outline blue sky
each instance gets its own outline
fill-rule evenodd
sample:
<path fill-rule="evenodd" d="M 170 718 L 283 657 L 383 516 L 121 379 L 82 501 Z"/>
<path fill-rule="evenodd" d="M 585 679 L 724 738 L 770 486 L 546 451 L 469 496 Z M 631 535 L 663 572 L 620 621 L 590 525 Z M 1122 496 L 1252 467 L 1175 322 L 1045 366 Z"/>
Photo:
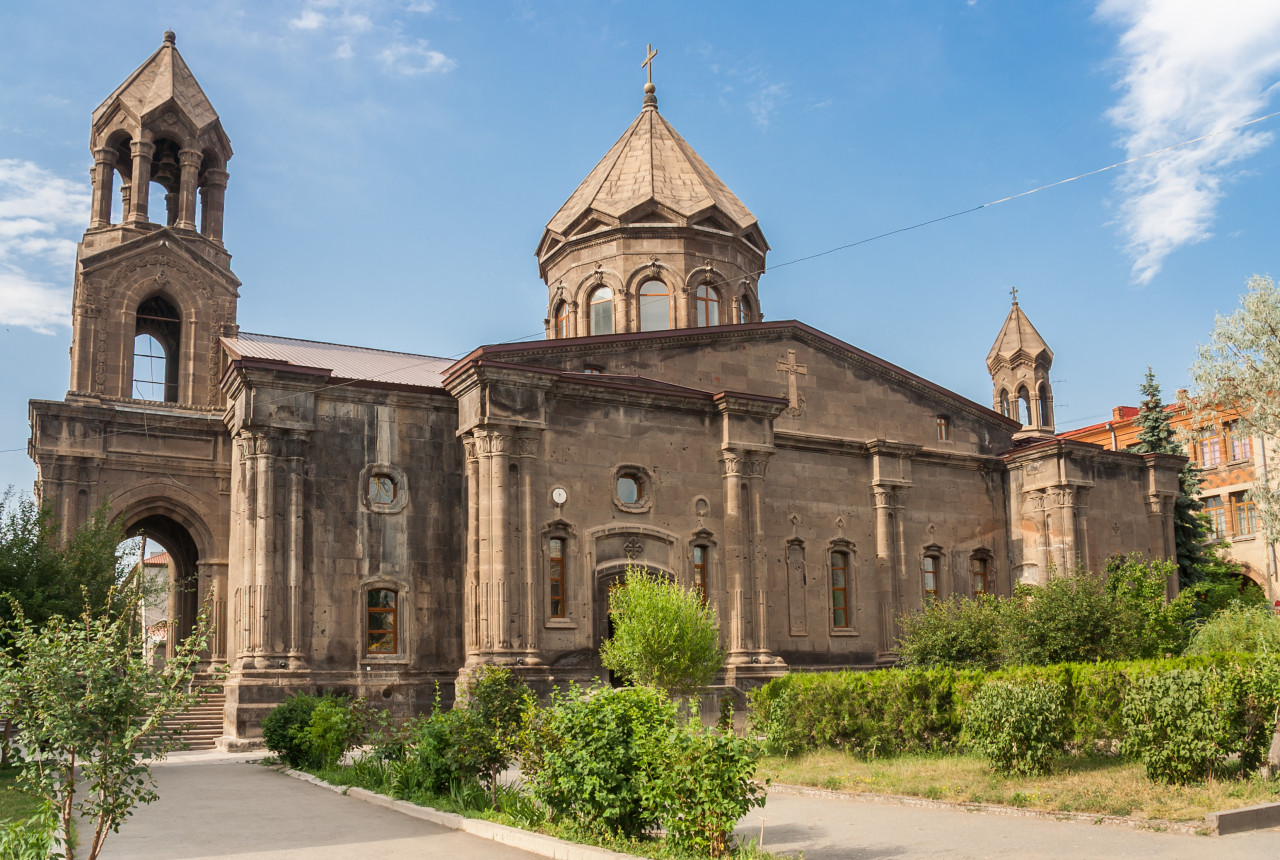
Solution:
<path fill-rule="evenodd" d="M 1275 272 L 1280 188 L 1279 117 L 1153 158 L 923 228 L 792 265 L 786 262 L 1068 178 L 1280 109 L 1280 3 L 935 1 L 901 3 L 484 2 L 387 0 L 77 3 L 51 1 L 0 6 L 0 451 L 0 484 L 29 488 L 35 472 L 25 456 L 28 398 L 60 399 L 67 388 L 74 244 L 88 223 L 89 113 L 175 29 L 180 50 L 219 113 L 235 149 L 226 207 L 226 243 L 242 282 L 239 323 L 246 330 L 447 356 L 541 332 L 546 296 L 532 255 L 543 226 L 641 108 L 645 44 L 653 43 L 660 110 L 758 217 L 773 250 L 759 290 L 766 319 L 798 318 L 985 404 L 991 400 L 984 360 L 1018 285 L 1022 306 L 1055 352 L 1054 379 L 1060 430 L 1101 420 L 1119 403 L 1130 403 L 1149 363 L 1172 397 L 1218 312 L 1230 312 L 1251 273 Z"/>

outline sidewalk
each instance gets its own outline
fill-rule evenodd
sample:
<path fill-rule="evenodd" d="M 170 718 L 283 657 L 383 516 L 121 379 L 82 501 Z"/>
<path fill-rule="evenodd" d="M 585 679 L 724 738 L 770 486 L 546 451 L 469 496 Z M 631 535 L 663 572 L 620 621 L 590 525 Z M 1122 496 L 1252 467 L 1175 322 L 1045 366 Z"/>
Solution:
<path fill-rule="evenodd" d="M 792 854 L 803 851 L 805 860 L 893 858 L 963 860 L 971 858 L 1019 858 L 1023 860 L 1079 860 L 1083 858 L 1185 858 L 1193 860 L 1272 860 L 1280 855 L 1280 829 L 1216 837 L 1134 830 L 1116 826 L 977 813 L 953 809 L 916 807 L 869 800 L 807 797 L 773 792 L 764 808 L 751 811 L 739 824 L 739 835 L 759 838 L 764 817 L 764 847 L 773 852 Z"/>

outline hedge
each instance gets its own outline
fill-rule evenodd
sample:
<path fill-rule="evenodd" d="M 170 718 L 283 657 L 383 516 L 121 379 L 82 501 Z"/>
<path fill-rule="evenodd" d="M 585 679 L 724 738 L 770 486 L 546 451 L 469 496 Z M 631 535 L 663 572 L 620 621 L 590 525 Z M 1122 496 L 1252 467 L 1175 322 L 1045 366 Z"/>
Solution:
<path fill-rule="evenodd" d="M 834 748 L 867 755 L 952 751 L 959 747 L 965 709 L 981 686 L 995 680 L 1019 682 L 1047 681 L 1061 690 L 1065 709 L 1062 737 L 1070 745 L 1083 749 L 1124 738 L 1123 707 L 1126 694 L 1138 678 L 1179 670 L 1251 665 L 1257 658 L 1237 653 L 1138 661 L 1060 664 L 1048 666 L 1015 666 L 996 671 L 911 668 L 832 673 L 793 673 L 770 682 L 750 694 L 751 722 L 765 738 L 768 751 L 785 755 L 811 749 Z"/>

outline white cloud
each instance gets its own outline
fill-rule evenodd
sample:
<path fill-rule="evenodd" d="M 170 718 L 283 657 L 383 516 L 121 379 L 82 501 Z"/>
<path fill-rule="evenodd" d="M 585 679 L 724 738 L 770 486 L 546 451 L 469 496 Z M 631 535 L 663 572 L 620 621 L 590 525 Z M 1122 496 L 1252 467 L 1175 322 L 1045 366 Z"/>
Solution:
<path fill-rule="evenodd" d="M 88 225 L 90 194 L 86 185 L 63 178 L 28 161 L 0 158 L 0 319 L 4 324 L 27 327 L 41 333 L 52 334 L 55 328 L 69 323 L 70 291 L 51 287 L 37 272 L 69 276 L 76 245 L 74 236 Z"/>
<path fill-rule="evenodd" d="M 385 46 L 378 56 L 386 71 L 408 76 L 447 72 L 456 67 L 456 62 L 442 53 L 429 49 L 425 40 L 417 40 L 416 42 L 396 41 Z"/>
<path fill-rule="evenodd" d="M 1270 0 L 1239 0 L 1211 4 L 1198 0 L 1101 0 L 1097 14 L 1124 27 L 1117 56 L 1123 65 L 1120 99 L 1107 115 L 1122 132 L 1122 145 L 1130 157 L 1232 126 L 1262 113 L 1273 93 L 1280 70 L 1280 4 Z M 1241 128 L 1131 165 L 1116 184 L 1123 197 L 1119 211 L 1136 282 L 1147 283 L 1158 273 L 1166 257 L 1176 249 L 1208 238 L 1231 166 L 1272 143 L 1272 133 Z"/>
<path fill-rule="evenodd" d="M 296 18 L 292 19 L 288 22 L 290 27 L 300 30 L 318 30 L 328 25 L 329 20 L 324 14 L 313 8 L 306 8 Z"/>

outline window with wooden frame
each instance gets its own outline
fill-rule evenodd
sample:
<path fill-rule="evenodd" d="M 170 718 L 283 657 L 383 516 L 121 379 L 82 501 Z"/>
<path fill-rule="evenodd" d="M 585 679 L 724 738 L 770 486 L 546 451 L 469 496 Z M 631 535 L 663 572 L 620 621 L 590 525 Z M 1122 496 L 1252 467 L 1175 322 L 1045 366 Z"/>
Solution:
<path fill-rule="evenodd" d="M 1229 457 L 1232 462 L 1247 460 L 1251 458 L 1251 439 L 1249 435 L 1240 429 L 1238 421 L 1223 423 L 1223 436 L 1226 441 L 1223 447 L 1229 451 Z"/>
<path fill-rule="evenodd" d="M 398 619 L 397 592 L 391 589 L 375 588 L 367 591 L 367 611 L 366 654 L 398 654 Z"/>
<path fill-rule="evenodd" d="M 1234 535 L 1241 537 L 1255 535 L 1258 530 L 1258 517 L 1254 501 L 1246 496 L 1245 492 L 1231 493 L 1231 503 L 1233 515 Z"/>
<path fill-rule="evenodd" d="M 555 323 L 554 330 L 556 338 L 561 339 L 569 337 L 570 322 L 569 307 L 567 302 L 561 301 L 557 303 L 555 310 Z"/>
<path fill-rule="evenodd" d="M 640 332 L 667 330 L 671 327 L 670 316 L 670 293 L 666 284 L 659 280 L 649 280 L 642 285 L 639 291 L 639 314 Z"/>
<path fill-rule="evenodd" d="M 990 561 L 985 556 L 975 555 L 970 558 L 970 570 L 972 591 L 975 596 L 990 593 Z"/>
<path fill-rule="evenodd" d="M 739 299 L 739 316 L 738 323 L 745 324 L 751 322 L 751 308 L 750 301 L 745 294 Z"/>
<path fill-rule="evenodd" d="M 713 286 L 705 284 L 697 288 L 696 299 L 695 325 L 700 327 L 707 326 L 716 326 L 720 324 L 720 294 Z"/>
<path fill-rule="evenodd" d="M 942 415 L 936 416 L 937 437 L 939 441 L 950 441 L 950 421 L 948 416 Z"/>
<path fill-rule="evenodd" d="M 551 538 L 548 545 L 549 568 L 548 576 L 549 582 L 549 604 L 548 613 L 550 618 L 561 619 L 566 618 L 565 579 L 566 540 L 562 538 Z"/>
<path fill-rule="evenodd" d="M 601 286 L 594 290 L 590 295 L 588 302 L 589 334 L 594 335 L 613 334 L 613 290 L 607 286 Z"/>
<path fill-rule="evenodd" d="M 1200 467 L 1205 468 L 1217 466 L 1222 462 L 1222 450 L 1221 439 L 1217 432 L 1213 430 L 1204 431 L 1199 443 Z"/>
<path fill-rule="evenodd" d="M 708 547 L 701 545 L 695 545 L 692 549 L 692 586 L 705 604 L 707 600 L 707 563 L 709 551 Z"/>
<path fill-rule="evenodd" d="M 850 628 L 849 579 L 849 554 L 843 551 L 833 551 L 830 555 L 830 572 L 832 624 L 833 629 L 846 629 Z"/>
<path fill-rule="evenodd" d="M 940 556 L 931 553 L 924 556 L 922 564 L 923 574 L 923 589 L 926 596 L 936 599 L 938 595 L 938 584 L 940 564 Z"/>
<path fill-rule="evenodd" d="M 1225 537 L 1226 531 L 1226 511 L 1224 501 L 1220 495 L 1203 499 L 1204 511 L 1209 520 L 1210 528 L 1214 538 L 1219 540 Z"/>

